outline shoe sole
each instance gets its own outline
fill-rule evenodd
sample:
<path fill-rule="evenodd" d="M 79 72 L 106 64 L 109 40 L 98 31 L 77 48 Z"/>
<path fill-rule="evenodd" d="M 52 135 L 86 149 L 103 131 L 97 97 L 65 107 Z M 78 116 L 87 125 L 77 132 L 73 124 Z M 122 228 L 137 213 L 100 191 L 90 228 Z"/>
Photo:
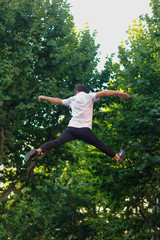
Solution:
<path fill-rule="evenodd" d="M 27 162 L 33 158 L 34 157 L 30 157 L 36 153 L 36 150 L 34 149 L 32 150 L 25 155 L 25 162 Z"/>

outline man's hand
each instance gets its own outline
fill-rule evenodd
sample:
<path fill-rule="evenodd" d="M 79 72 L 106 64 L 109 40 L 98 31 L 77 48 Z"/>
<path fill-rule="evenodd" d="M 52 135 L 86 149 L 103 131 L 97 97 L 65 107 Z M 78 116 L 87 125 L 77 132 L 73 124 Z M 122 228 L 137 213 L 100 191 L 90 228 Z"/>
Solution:
<path fill-rule="evenodd" d="M 125 93 L 119 92 L 118 97 L 119 95 L 120 99 L 126 98 L 130 98 L 131 96 L 130 95 Z"/>
<path fill-rule="evenodd" d="M 41 95 L 37 98 L 40 100 L 46 100 L 46 97 L 42 95 Z"/>

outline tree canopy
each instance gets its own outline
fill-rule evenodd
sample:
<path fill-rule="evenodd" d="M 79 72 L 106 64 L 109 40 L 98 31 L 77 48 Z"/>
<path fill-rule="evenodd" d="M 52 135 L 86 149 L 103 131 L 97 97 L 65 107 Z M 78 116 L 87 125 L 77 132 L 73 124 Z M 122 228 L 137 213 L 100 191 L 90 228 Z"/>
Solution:
<path fill-rule="evenodd" d="M 0 95 L 0 160 L 1 164 L 0 177 L 1 181 L 0 190 L 0 240 L 12 239 L 25 240 L 76 239 L 83 240 L 94 239 L 121 240 L 140 239 L 149 240 L 153 237 L 157 240 L 160 234 L 160 193 L 159 189 L 160 179 L 160 152 L 159 148 L 160 136 L 160 109 L 159 84 L 160 60 L 159 56 L 160 44 L 159 40 L 160 30 L 160 6 L 158 0 L 151 0 L 152 16 L 145 15 L 134 21 L 132 26 L 128 27 L 128 40 L 119 45 L 118 60 L 115 64 L 112 56 L 106 58 L 104 69 L 100 72 L 96 69 L 98 61 L 97 55 L 99 46 L 95 44 L 95 32 L 92 36 L 88 27 L 77 33 L 67 1 L 63 0 L 48 1 L 36 0 L 31 1 L 23 0 L 0 0 Z M 36 162 L 25 164 L 24 159 L 25 153 L 45 142 L 57 137 L 66 127 L 71 113 L 63 106 L 53 106 L 49 103 L 37 101 L 40 94 L 63 98 L 73 95 L 73 89 L 77 83 L 86 84 L 90 91 L 108 89 L 113 89 L 127 92 L 133 97 L 122 101 L 115 97 L 104 98 L 95 104 L 93 130 L 100 139 L 117 151 L 122 147 L 126 152 L 126 158 L 122 165 L 118 165 L 114 160 L 109 158 L 94 147 L 79 141 L 70 142 L 61 147 L 47 153 L 45 158 Z"/>

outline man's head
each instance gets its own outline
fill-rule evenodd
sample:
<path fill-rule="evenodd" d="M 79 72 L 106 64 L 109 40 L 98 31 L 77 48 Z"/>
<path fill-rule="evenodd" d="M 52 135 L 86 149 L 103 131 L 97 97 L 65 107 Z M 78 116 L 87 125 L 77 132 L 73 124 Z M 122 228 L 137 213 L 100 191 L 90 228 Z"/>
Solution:
<path fill-rule="evenodd" d="M 79 84 L 78 86 L 77 84 L 74 90 L 75 93 L 79 92 L 83 92 L 87 93 L 87 87 L 86 89 L 85 85 Z"/>

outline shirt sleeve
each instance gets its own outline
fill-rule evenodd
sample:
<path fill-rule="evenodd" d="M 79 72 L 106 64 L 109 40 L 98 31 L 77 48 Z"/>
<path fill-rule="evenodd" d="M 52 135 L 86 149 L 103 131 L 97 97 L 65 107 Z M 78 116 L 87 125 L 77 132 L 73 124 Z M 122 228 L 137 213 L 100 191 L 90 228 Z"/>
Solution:
<path fill-rule="evenodd" d="M 91 97 L 92 95 L 93 102 L 95 102 L 99 100 L 101 98 L 96 98 L 96 92 L 94 93 L 90 93 Z"/>
<path fill-rule="evenodd" d="M 62 104 L 66 106 L 70 106 L 71 99 L 69 98 L 65 99 L 62 99 Z"/>

